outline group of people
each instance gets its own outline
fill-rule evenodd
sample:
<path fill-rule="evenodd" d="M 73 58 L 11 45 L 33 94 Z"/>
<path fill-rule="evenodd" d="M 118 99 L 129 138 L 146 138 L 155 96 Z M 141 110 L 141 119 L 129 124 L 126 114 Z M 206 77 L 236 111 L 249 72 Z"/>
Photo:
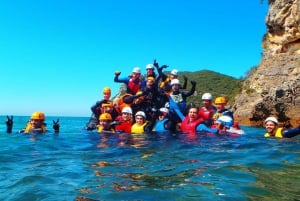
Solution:
<path fill-rule="evenodd" d="M 187 103 L 187 98 L 194 94 L 197 84 L 194 80 L 190 81 L 191 87 L 190 91 L 185 91 L 188 81 L 187 77 L 183 76 L 184 81 L 183 85 L 178 78 L 178 69 L 173 69 L 168 76 L 163 70 L 167 65 L 159 66 L 155 59 L 154 63 L 146 65 L 146 76 L 141 76 L 141 69 L 138 67 L 133 68 L 132 73 L 128 76 L 120 78 L 121 71 L 115 71 L 114 82 L 123 83 L 126 88 L 126 92 L 111 100 L 111 89 L 108 87 L 103 88 L 103 98 L 91 107 L 92 115 L 85 128 L 87 130 L 97 130 L 98 133 L 113 133 L 118 132 L 123 133 L 138 134 L 154 132 L 188 133 L 205 132 L 216 134 L 232 133 L 240 135 L 245 133 L 234 119 L 232 111 L 226 108 L 227 102 L 225 96 L 220 96 L 214 99 L 210 93 L 204 93 L 201 98 L 203 102 L 201 106 Z M 293 129 L 285 130 L 279 127 L 278 120 L 274 117 L 268 117 L 265 121 L 265 127 L 267 131 L 264 137 L 270 137 L 289 138 L 300 134 L 300 126 Z M 45 114 L 39 111 L 33 113 L 25 128 L 19 131 L 19 133 L 46 133 Z M 13 116 L 7 116 L 6 122 L 7 128 L 6 133 L 12 133 L 13 121 Z M 60 124 L 58 118 L 53 124 L 54 133 L 59 133 Z M 154 73 L 156 68 L 158 74 Z"/>
<path fill-rule="evenodd" d="M 204 93 L 202 96 L 202 105 L 198 106 L 194 104 L 187 104 L 186 98 L 194 94 L 196 86 L 196 82 L 192 80 L 191 83 L 192 87 L 189 91 L 185 91 L 187 84 L 187 77 L 184 77 L 183 85 L 178 78 L 178 69 L 173 69 L 168 76 L 162 70 L 169 66 L 165 65 L 159 66 L 155 59 L 154 64 L 146 64 L 146 75 L 142 76 L 140 67 L 134 67 L 130 75 L 120 78 L 121 71 L 115 71 L 114 82 L 125 84 L 126 92 L 111 100 L 111 90 L 108 86 L 103 89 L 103 99 L 99 100 L 91 108 L 92 116 L 86 126 L 87 131 L 96 129 L 99 133 L 109 133 L 122 132 L 134 134 L 148 133 L 153 131 L 160 132 L 168 131 L 173 133 L 180 132 L 207 132 L 216 134 L 219 133 L 229 133 L 244 134 L 244 131 L 240 129 L 238 122 L 234 121 L 234 117 L 232 111 L 226 108 L 227 100 L 223 95 L 214 99 L 210 93 Z M 158 74 L 154 73 L 156 68 Z"/>

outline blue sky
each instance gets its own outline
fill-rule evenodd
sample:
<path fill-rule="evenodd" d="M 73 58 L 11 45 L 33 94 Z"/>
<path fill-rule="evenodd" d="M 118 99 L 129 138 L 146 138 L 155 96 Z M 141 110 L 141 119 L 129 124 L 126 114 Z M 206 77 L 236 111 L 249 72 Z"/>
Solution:
<path fill-rule="evenodd" d="M 91 116 L 90 108 L 98 99 L 102 98 L 102 87 L 111 86 L 113 95 L 117 93 L 120 84 L 113 82 L 114 71 L 119 69 L 122 73 L 120 77 L 127 76 L 136 65 L 140 67 L 145 74 L 145 66 L 156 58 L 159 63 L 169 65 L 168 71 L 175 68 L 181 71 L 195 71 L 207 69 L 238 78 L 243 77 L 250 68 L 260 63 L 262 50 L 261 43 L 263 35 L 266 31 L 265 21 L 268 5 L 257 0 L 239 2 L 235 0 L 204 1 L 194 0 L 185 1 L 157 0 L 148 1 L 140 0 L 114 1 L 105 0 L 66 0 L 62 1 L 54 0 L 13 0 L 0 2 L 0 66 L 1 72 L 0 87 L 1 91 L 0 108 L 0 115 L 28 115 L 37 110 L 44 111 L 46 115 L 57 116 Z"/>

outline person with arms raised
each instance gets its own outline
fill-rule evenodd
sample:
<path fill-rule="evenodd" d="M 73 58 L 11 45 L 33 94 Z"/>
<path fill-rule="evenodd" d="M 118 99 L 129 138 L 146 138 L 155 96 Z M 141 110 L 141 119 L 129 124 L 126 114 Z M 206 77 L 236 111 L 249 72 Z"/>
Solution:
<path fill-rule="evenodd" d="M 18 132 L 18 133 L 33 134 L 40 134 L 49 132 L 47 129 L 46 131 L 45 115 L 43 112 L 37 111 L 35 112 L 33 112 L 25 128 L 19 131 Z M 54 133 L 59 133 L 60 124 L 59 123 L 59 119 L 56 120 L 58 121 L 54 121 L 53 119 L 53 125 Z M 7 124 L 9 121 L 9 119 L 7 119 Z M 10 120 L 12 120 L 11 117 Z"/>
<path fill-rule="evenodd" d="M 144 87 L 144 83 L 142 79 L 141 78 L 141 71 L 139 67 L 134 67 L 131 74 L 129 77 L 119 78 L 119 76 L 121 73 L 120 71 L 116 71 L 115 73 L 114 82 L 120 83 L 124 83 L 126 86 L 126 93 L 128 93 L 134 95 L 142 88 Z"/>

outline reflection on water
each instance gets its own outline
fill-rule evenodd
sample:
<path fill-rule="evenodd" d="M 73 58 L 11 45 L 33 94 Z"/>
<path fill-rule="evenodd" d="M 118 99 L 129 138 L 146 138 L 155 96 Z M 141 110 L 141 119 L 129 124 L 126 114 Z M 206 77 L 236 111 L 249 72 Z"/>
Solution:
<path fill-rule="evenodd" d="M 0 136 L 1 147 L 0 152 L 1 169 L 0 176 L 0 200 L 144 200 L 299 200 L 300 185 L 299 172 L 299 148 L 300 138 L 288 139 L 267 139 L 263 138 L 264 129 L 245 127 L 246 135 L 240 137 L 234 136 L 217 136 L 203 133 L 199 134 L 151 134 L 147 135 L 111 134 L 100 135 L 94 132 L 84 132 L 79 129 L 87 122 L 87 118 L 73 118 L 68 117 L 59 119 L 62 125 L 60 135 L 51 134 L 41 135 L 7 134 L 2 132 Z"/>

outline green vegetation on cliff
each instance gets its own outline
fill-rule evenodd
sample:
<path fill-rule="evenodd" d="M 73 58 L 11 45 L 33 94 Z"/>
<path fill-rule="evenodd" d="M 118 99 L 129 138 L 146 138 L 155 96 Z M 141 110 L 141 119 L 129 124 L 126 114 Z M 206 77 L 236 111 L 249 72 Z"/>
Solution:
<path fill-rule="evenodd" d="M 200 70 L 202 71 L 190 72 L 180 72 L 179 79 L 183 84 L 183 75 L 185 75 L 188 79 L 188 83 L 186 91 L 187 90 L 191 89 L 191 85 L 190 81 L 194 79 L 197 83 L 196 88 L 196 93 L 192 96 L 188 97 L 187 101 L 189 102 L 187 103 L 194 103 L 200 106 L 202 102 L 201 99 L 202 94 L 208 92 L 212 94 L 214 98 L 218 96 L 225 96 L 228 100 L 229 105 L 233 105 L 235 96 L 240 93 L 241 88 L 243 80 L 241 79 L 236 79 L 236 78 L 219 73 L 208 70 Z"/>

